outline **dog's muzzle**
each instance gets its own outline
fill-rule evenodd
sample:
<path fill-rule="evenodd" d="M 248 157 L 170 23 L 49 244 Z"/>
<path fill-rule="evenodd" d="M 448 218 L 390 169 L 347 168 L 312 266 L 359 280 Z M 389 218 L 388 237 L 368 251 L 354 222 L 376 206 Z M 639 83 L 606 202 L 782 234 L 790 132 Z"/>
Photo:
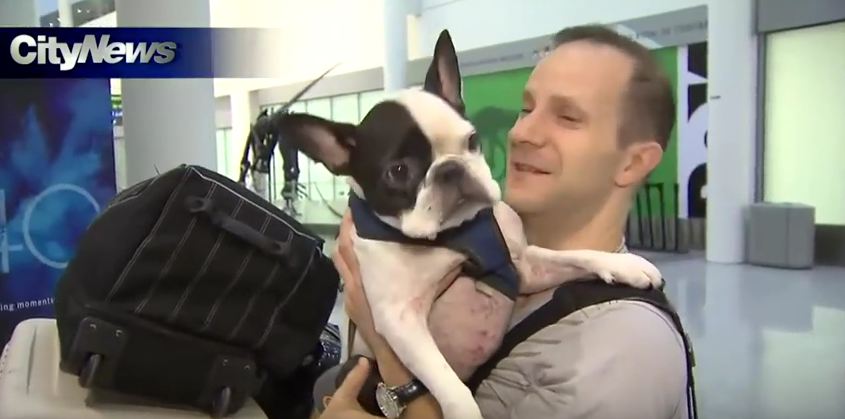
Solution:
<path fill-rule="evenodd" d="M 433 179 L 435 183 L 448 185 L 449 184 L 457 184 L 465 178 L 467 174 L 467 170 L 465 166 L 454 160 L 450 160 L 443 163 L 438 166 L 433 174 Z"/>
<path fill-rule="evenodd" d="M 443 217 L 448 217 L 459 208 L 467 204 L 475 203 L 488 204 L 492 203 L 491 198 L 487 192 L 482 181 L 472 174 L 467 166 L 459 161 L 451 160 L 442 163 L 435 167 L 431 175 L 431 186 L 438 191 Z"/>

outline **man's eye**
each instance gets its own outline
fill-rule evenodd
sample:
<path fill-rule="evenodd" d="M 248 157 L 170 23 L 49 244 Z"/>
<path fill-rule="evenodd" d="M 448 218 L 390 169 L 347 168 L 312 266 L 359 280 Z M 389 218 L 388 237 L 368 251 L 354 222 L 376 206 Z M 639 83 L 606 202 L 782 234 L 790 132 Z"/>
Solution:
<path fill-rule="evenodd" d="M 579 118 L 572 115 L 566 114 L 558 115 L 560 119 L 566 122 L 572 123 L 576 123 L 581 122 Z"/>

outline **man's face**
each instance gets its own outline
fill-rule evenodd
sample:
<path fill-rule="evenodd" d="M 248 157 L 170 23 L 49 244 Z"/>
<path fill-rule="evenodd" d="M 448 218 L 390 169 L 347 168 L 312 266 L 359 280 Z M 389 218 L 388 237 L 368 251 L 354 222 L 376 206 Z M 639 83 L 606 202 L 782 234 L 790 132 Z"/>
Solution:
<path fill-rule="evenodd" d="M 509 134 L 508 172 L 504 199 L 522 215 L 551 211 L 593 211 L 599 208 L 615 189 L 614 178 L 622 163 L 624 154 L 619 145 L 618 138 L 622 99 L 633 68 L 633 61 L 623 53 L 611 47 L 584 41 L 577 41 L 560 46 L 538 64 L 532 73 L 525 88 L 522 113 Z"/>

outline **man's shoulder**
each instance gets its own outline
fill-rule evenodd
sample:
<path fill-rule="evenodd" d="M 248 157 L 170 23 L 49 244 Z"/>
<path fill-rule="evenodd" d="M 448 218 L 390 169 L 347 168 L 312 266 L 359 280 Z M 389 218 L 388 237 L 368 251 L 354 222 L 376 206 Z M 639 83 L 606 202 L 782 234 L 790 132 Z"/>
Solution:
<path fill-rule="evenodd" d="M 650 338 L 656 339 L 670 337 L 680 349 L 685 348 L 680 324 L 676 325 L 677 315 L 662 291 L 651 289 L 646 290 L 607 284 L 600 281 L 591 281 L 565 286 L 539 294 L 533 300 L 516 309 L 511 329 L 523 328 L 521 336 L 528 336 L 524 333 L 531 330 L 534 335 L 573 334 L 605 335 L 616 342 L 631 338 L 645 339 Z"/>
<path fill-rule="evenodd" d="M 662 309 L 651 303 L 645 301 L 624 299 L 600 303 L 582 308 L 562 318 L 539 331 L 539 335 L 550 335 L 561 334 L 581 336 L 590 339 L 622 344 L 632 343 L 643 346 L 656 346 L 671 350 L 683 351 L 684 347 L 680 332 L 675 326 L 669 314 Z"/>
<path fill-rule="evenodd" d="M 626 300 L 604 302 L 581 308 L 538 330 L 523 343 L 541 342 L 552 343 L 556 346 L 582 343 L 585 339 L 613 344 L 624 344 L 630 340 L 635 340 L 640 345 L 655 345 L 664 347 L 668 350 L 684 350 L 683 341 L 669 314 L 651 303 L 639 300 Z"/>
<path fill-rule="evenodd" d="M 669 317 L 658 308 L 644 301 L 616 300 L 582 308 L 541 329 L 518 344 L 498 365 L 485 384 L 481 398 L 486 408 L 496 409 L 490 399 L 502 400 L 505 404 L 523 403 L 522 411 L 530 412 L 523 417 L 541 417 L 538 411 L 571 412 L 573 417 L 620 417 L 682 418 L 685 398 L 686 378 L 685 351 L 681 337 Z M 544 403 L 530 399 L 529 394 L 543 394 Z M 587 416 L 586 411 L 599 412 L 596 416 Z M 580 395 L 576 397 L 563 397 L 567 395 Z"/>

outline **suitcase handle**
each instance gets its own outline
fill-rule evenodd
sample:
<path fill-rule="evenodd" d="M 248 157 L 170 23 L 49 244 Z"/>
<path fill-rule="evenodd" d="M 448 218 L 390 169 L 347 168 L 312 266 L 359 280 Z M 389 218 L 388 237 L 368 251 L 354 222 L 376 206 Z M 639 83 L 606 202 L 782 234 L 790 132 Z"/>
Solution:
<path fill-rule="evenodd" d="M 244 223 L 215 208 L 213 202 L 208 198 L 193 196 L 189 196 L 185 202 L 188 211 L 194 214 L 203 213 L 208 217 L 212 224 L 250 244 L 258 248 L 269 255 L 282 258 L 287 256 L 291 247 L 292 232 L 285 242 L 272 239 Z"/>

